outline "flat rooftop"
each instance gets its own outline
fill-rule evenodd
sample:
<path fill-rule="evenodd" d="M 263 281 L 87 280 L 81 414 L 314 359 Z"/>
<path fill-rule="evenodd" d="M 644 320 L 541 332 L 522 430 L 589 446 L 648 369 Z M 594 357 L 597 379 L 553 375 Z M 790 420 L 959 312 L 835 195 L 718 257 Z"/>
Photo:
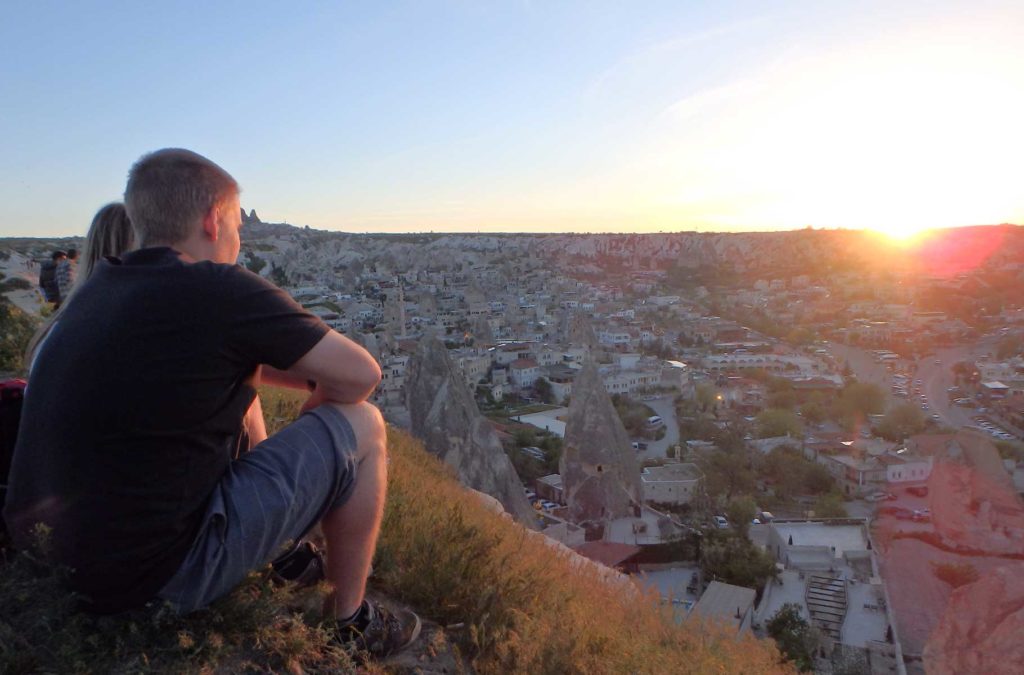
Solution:
<path fill-rule="evenodd" d="M 702 618 L 730 621 L 738 627 L 740 619 L 753 607 L 756 594 L 754 589 L 732 585 L 716 581 L 712 581 L 707 588 L 691 612 L 691 616 L 698 616 Z"/>
<path fill-rule="evenodd" d="M 769 525 L 776 530 L 785 543 L 792 539 L 791 546 L 822 546 L 835 547 L 835 557 L 839 558 L 847 551 L 863 551 L 867 549 L 867 541 L 863 524 L 833 524 L 818 521 L 784 522 L 775 521 Z"/>
<path fill-rule="evenodd" d="M 690 463 L 673 463 L 660 466 L 653 466 L 645 468 L 641 473 L 641 480 L 644 482 L 662 482 L 693 481 L 698 480 L 703 476 L 696 464 Z"/>
<path fill-rule="evenodd" d="M 565 419 L 568 414 L 568 408 L 563 407 L 530 414 L 516 416 L 513 419 L 522 423 L 531 425 L 537 428 L 549 431 L 558 436 L 564 438 L 565 432 Z"/>
<path fill-rule="evenodd" d="M 617 519 L 607 522 L 604 539 L 608 541 L 638 545 L 647 545 L 663 543 L 672 539 L 678 534 L 679 528 L 672 524 L 669 518 L 652 510 L 648 507 L 643 507 L 640 518 L 628 517 Z"/>

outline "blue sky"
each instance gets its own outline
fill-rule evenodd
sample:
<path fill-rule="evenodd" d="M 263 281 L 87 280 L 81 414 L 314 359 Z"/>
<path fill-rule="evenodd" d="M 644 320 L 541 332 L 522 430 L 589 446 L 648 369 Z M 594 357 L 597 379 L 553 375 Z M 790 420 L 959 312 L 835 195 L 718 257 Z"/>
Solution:
<path fill-rule="evenodd" d="M 97 207 L 120 196 L 128 168 L 140 154 L 160 147 L 184 146 L 205 154 L 233 173 L 243 186 L 242 204 L 268 219 L 348 231 L 613 231 L 786 229 L 810 225 L 902 229 L 1024 220 L 1024 132 L 1024 10 L 1019 3 L 856 2 L 468 2 L 346 3 L 34 2 L 6 8 L 0 32 L 3 159 L 0 164 L 0 236 L 82 234 Z"/>

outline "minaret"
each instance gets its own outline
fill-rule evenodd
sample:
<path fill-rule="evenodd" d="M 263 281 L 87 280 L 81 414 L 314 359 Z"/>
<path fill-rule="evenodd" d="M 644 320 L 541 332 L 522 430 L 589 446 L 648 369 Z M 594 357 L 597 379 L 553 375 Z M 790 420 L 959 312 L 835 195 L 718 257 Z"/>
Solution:
<path fill-rule="evenodd" d="M 406 325 L 406 320 L 404 300 L 404 286 L 399 278 L 399 293 L 398 297 L 400 322 L 401 324 L 400 339 L 404 340 L 407 338 Z"/>

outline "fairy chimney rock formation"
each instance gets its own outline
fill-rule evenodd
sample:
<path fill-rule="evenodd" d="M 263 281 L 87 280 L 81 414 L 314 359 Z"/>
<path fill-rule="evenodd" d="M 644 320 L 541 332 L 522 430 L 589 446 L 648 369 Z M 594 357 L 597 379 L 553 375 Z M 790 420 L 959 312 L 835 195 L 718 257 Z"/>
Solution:
<path fill-rule="evenodd" d="M 583 526 L 596 527 L 607 521 L 634 515 L 634 507 L 642 503 L 640 470 L 627 433 L 615 409 L 593 362 L 589 360 L 575 380 L 565 433 L 564 449 L 560 464 L 560 471 L 570 519 Z"/>
<path fill-rule="evenodd" d="M 440 340 L 432 337 L 422 339 L 419 348 L 409 363 L 406 384 L 406 401 L 414 435 L 422 440 L 427 450 L 455 469 L 462 484 L 495 497 L 511 515 L 528 527 L 535 528 L 535 513 L 524 494 L 523 486 L 489 421 L 481 415 L 463 375 Z"/>
<path fill-rule="evenodd" d="M 493 331 L 489 322 L 485 316 L 482 315 L 475 318 L 472 328 L 472 332 L 476 345 L 493 345 L 495 341 Z"/>
<path fill-rule="evenodd" d="M 583 347 L 592 352 L 601 346 L 589 320 L 583 314 L 577 314 L 572 317 L 569 326 L 567 339 L 570 345 Z"/>

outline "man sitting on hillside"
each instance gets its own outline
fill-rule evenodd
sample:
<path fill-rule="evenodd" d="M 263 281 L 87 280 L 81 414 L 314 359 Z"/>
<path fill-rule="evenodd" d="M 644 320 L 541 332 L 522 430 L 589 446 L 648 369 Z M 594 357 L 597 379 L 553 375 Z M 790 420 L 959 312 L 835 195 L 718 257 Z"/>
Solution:
<path fill-rule="evenodd" d="M 140 250 L 101 262 L 70 303 L 39 354 L 26 398 L 4 515 L 19 547 L 30 545 L 33 526 L 39 522 L 52 526 L 51 545 L 58 561 L 72 568 L 72 584 L 94 611 L 110 613 L 136 608 L 157 597 L 186 614 L 228 593 L 249 571 L 265 566 L 288 541 L 297 540 L 319 522 L 327 542 L 326 577 L 333 587 L 324 608 L 337 622 L 337 637 L 380 656 L 392 653 L 416 640 L 421 622 L 411 611 L 394 614 L 364 599 L 366 579 L 377 540 L 386 490 L 386 436 L 380 412 L 366 401 L 381 378 L 379 367 L 366 351 L 303 310 L 286 293 L 234 263 L 239 255 L 241 222 L 238 184 L 220 166 L 187 150 L 167 149 L 142 157 L 131 170 L 124 200 Z M 300 419 L 233 461 L 243 418 L 255 399 L 254 385 L 260 371 L 265 382 L 313 390 Z"/>

